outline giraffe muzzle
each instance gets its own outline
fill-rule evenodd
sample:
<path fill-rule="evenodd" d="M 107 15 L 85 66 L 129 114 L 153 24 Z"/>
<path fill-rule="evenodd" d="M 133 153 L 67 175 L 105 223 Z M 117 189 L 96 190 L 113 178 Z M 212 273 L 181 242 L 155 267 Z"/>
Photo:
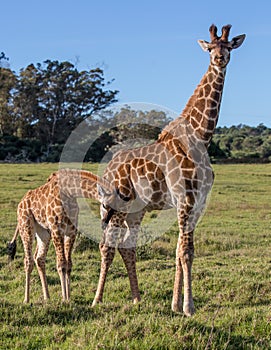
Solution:
<path fill-rule="evenodd" d="M 101 224 L 102 230 L 105 230 L 113 215 L 116 211 L 112 208 L 110 208 L 107 212 L 107 213 L 103 219 L 102 220 Z"/>

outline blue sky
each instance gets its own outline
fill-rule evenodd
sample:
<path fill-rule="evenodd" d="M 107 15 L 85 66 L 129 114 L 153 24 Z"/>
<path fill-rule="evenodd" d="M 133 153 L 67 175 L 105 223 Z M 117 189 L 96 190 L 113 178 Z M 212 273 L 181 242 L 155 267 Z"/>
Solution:
<path fill-rule="evenodd" d="M 104 70 L 107 79 L 115 79 L 112 88 L 119 90 L 119 103 L 141 102 L 158 104 L 180 113 L 209 65 L 209 55 L 201 49 L 197 42 L 198 39 L 209 40 L 209 27 L 213 22 L 220 28 L 227 23 L 233 24 L 230 37 L 245 33 L 247 37 L 243 45 L 232 53 L 232 57 L 228 67 L 219 122 L 219 126 L 244 124 L 255 125 L 262 123 L 271 127 L 271 66 L 271 4 L 270 0 L 249 2 L 235 0 L 223 1 L 139 0 L 135 1 L 113 0 L 79 0 L 75 1 L 65 0 L 30 1 L 10 0 L 1 2 L 1 43 L 0 48 L 10 59 L 10 68 L 17 72 L 31 63 L 43 62 L 47 59 L 64 61 L 77 62 L 80 70 L 101 66 Z"/>

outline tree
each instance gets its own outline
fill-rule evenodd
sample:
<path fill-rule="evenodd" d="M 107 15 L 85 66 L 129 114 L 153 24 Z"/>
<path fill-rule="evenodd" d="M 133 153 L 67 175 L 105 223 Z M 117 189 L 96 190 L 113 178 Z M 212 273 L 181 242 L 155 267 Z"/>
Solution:
<path fill-rule="evenodd" d="M 26 68 L 21 70 L 19 75 L 15 93 L 14 91 L 13 104 L 14 112 L 16 116 L 16 122 L 17 128 L 16 135 L 21 138 L 31 138 L 38 137 L 42 142 L 46 143 L 47 140 L 42 137 L 37 129 L 36 125 L 41 122 L 44 111 L 42 106 L 40 104 L 40 97 L 42 94 L 42 77 L 38 69 L 33 64 L 29 64 Z M 46 132 L 46 128 L 45 125 L 43 131 Z M 42 130 L 41 125 L 38 129 Z"/>
<path fill-rule="evenodd" d="M 263 143 L 262 144 L 259 148 L 260 155 L 262 158 L 266 158 L 270 160 L 271 160 L 271 135 L 267 135 L 264 139 Z"/>
<path fill-rule="evenodd" d="M 153 110 L 149 111 L 135 110 L 128 105 L 117 111 L 108 109 L 95 113 L 95 117 L 90 124 L 86 121 L 85 129 L 88 130 L 86 139 L 81 141 L 81 145 L 89 144 L 89 139 L 94 140 L 89 147 L 85 160 L 94 162 L 107 161 L 111 158 L 113 154 L 121 149 L 133 148 L 144 145 L 156 140 L 163 127 L 171 121 L 171 118 L 163 111 L 159 111 Z"/>
<path fill-rule="evenodd" d="M 228 158 L 234 159 L 234 161 L 270 161 L 271 151 L 271 129 L 260 123 L 257 127 L 253 127 L 246 125 L 241 124 L 237 126 L 225 127 L 222 128 L 220 127 L 216 129 L 215 134 L 213 140 L 222 150 L 226 152 L 227 159 Z"/>
<path fill-rule="evenodd" d="M 10 59 L 7 57 L 6 56 L 4 52 L 1 52 L 0 55 L 0 66 L 1 68 L 4 64 L 3 61 L 6 62 Z"/>
<path fill-rule="evenodd" d="M 165 111 L 158 111 L 154 110 L 148 111 L 143 111 L 133 110 L 128 106 L 125 108 L 123 108 L 113 116 L 113 122 L 115 126 L 111 131 L 111 135 L 112 135 L 116 143 L 120 144 L 128 140 L 141 140 L 146 143 L 157 139 L 158 135 L 163 127 L 171 121 L 172 119 L 166 115 Z"/>
<path fill-rule="evenodd" d="M 214 161 L 218 159 L 226 159 L 228 156 L 226 152 L 220 148 L 218 143 L 215 143 L 212 139 L 210 145 L 208 149 L 208 153 L 211 159 L 212 160 Z"/>
<path fill-rule="evenodd" d="M 16 113 L 22 136 L 35 136 L 42 140 L 48 147 L 48 151 L 54 143 L 64 143 L 72 130 L 81 122 L 85 119 L 91 117 L 94 112 L 106 107 L 115 102 L 118 91 L 106 90 L 111 81 L 105 82 L 103 71 L 99 68 L 92 69 L 88 71 L 79 71 L 69 62 L 63 62 L 46 60 L 44 64 L 30 65 L 25 69 L 21 70 L 19 82 L 15 96 Z"/>
<path fill-rule="evenodd" d="M 12 108 L 12 93 L 16 86 L 17 79 L 14 73 L 10 69 L 6 68 L 0 67 L 0 135 L 8 134 L 12 134 L 15 128 L 14 121 L 14 114 Z"/>

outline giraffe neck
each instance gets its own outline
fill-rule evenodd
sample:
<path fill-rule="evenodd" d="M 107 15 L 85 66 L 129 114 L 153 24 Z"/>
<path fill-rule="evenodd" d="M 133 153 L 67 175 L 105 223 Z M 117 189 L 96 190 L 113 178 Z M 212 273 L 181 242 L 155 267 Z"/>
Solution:
<path fill-rule="evenodd" d="M 61 187 L 61 192 L 68 197 L 77 198 L 90 198 L 99 200 L 97 185 L 99 185 L 109 192 L 113 192 L 113 187 L 109 183 L 98 176 L 91 173 L 91 172 L 87 171 L 71 169 L 62 169 L 57 172 L 58 173 L 52 174 L 58 177 L 57 181 L 58 181 Z M 53 176 L 48 179 L 49 182 Z"/>
<path fill-rule="evenodd" d="M 172 132 L 174 129 L 174 134 L 176 134 L 176 129 L 178 129 L 178 125 L 183 124 L 184 118 L 192 131 L 195 131 L 196 137 L 200 139 L 208 146 L 210 142 L 216 126 L 218 119 L 222 95 L 226 70 L 225 68 L 219 68 L 209 65 L 208 69 L 201 81 L 188 101 L 179 118 L 170 123 L 165 129 L 166 132 Z"/>
<path fill-rule="evenodd" d="M 82 174 L 79 174 L 79 176 L 74 177 L 70 179 L 71 185 L 68 189 L 67 189 L 71 197 L 76 198 L 89 198 L 98 199 L 97 182 L 97 180 L 92 178 L 86 177 Z"/>

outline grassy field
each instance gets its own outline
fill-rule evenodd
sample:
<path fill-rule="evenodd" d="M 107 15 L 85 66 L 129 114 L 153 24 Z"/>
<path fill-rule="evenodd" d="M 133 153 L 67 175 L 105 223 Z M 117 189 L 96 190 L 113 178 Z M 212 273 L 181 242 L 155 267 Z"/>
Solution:
<path fill-rule="evenodd" d="M 57 169 L 58 164 L 22 165 L 0 164 L 0 201 L 1 211 L 0 260 L 0 349 L 166 349 L 271 349 L 271 253 L 271 165 L 214 165 L 216 178 L 208 208 L 195 232 L 195 258 L 193 268 L 193 284 L 196 313 L 191 319 L 170 311 L 174 273 L 175 248 L 178 232 L 176 224 L 170 227 L 166 233 L 150 245 L 138 247 L 138 271 L 142 302 L 135 306 L 131 304 L 129 287 L 126 271 L 118 254 L 109 272 L 103 303 L 92 310 L 91 305 L 98 279 L 100 260 L 97 244 L 81 236 L 77 241 L 73 256 L 74 268 L 72 274 L 72 301 L 68 304 L 62 304 L 60 285 L 55 266 L 55 255 L 52 245 L 47 258 L 47 271 L 51 300 L 47 304 L 42 303 L 41 287 L 36 268 L 32 273 L 31 305 L 23 305 L 25 278 L 23 264 L 23 250 L 20 242 L 15 261 L 8 265 L 6 253 L 6 242 L 12 238 L 16 224 L 16 206 L 25 192 L 40 185 L 52 171 Z M 86 166 L 91 170 L 96 171 L 92 166 Z"/>

